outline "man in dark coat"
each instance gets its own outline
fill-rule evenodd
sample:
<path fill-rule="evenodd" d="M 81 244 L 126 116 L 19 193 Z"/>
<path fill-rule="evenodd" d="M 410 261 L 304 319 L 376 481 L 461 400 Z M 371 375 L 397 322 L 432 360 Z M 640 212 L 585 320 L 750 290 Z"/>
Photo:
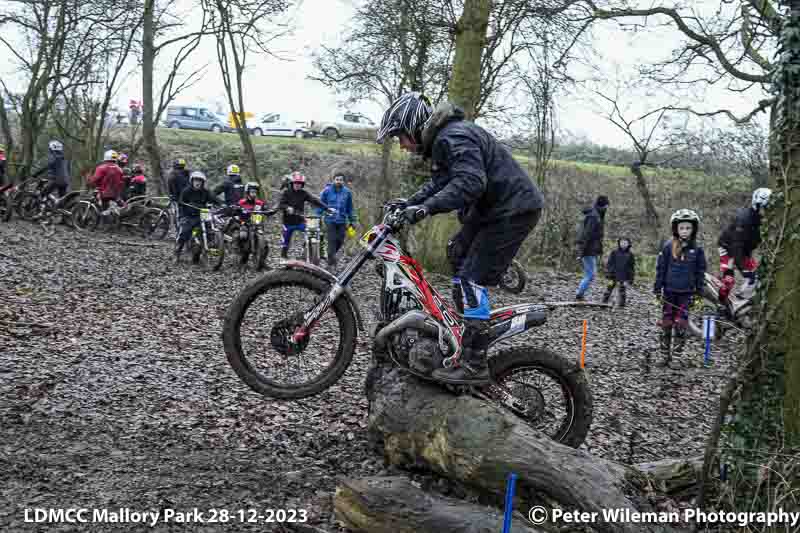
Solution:
<path fill-rule="evenodd" d="M 605 213 L 609 205 L 608 196 L 600 195 L 596 200 L 593 207 L 583 210 L 583 221 L 579 228 L 576 240 L 576 254 L 582 263 L 584 274 L 576 293 L 575 299 L 583 302 L 585 293 L 595 276 L 597 257 L 603 256 L 604 222 Z"/>
<path fill-rule="evenodd" d="M 459 289 L 464 311 L 464 329 L 462 333 L 462 353 L 458 367 L 436 369 L 432 374 L 435 379 L 451 383 L 485 383 L 489 380 L 486 356 L 488 345 L 488 321 L 490 314 L 488 286 L 496 286 L 526 238 L 538 222 L 544 203 L 543 195 L 507 149 L 483 128 L 466 119 L 463 110 L 449 102 L 443 102 L 434 111 L 426 97 L 413 91 L 398 98 L 385 113 L 377 137 L 379 143 L 390 137 L 398 137 L 401 147 L 407 151 L 419 153 L 431 161 L 431 180 L 407 200 L 404 216 L 413 224 L 429 215 L 457 211 L 463 228 L 450 240 L 448 254 L 454 270 L 454 287 Z"/>
<path fill-rule="evenodd" d="M 186 160 L 182 158 L 178 158 L 173 163 L 173 167 L 168 178 L 168 189 L 170 201 L 178 204 L 182 191 L 189 186 L 189 178 L 190 174 L 187 168 Z M 182 206 L 178 205 L 178 212 L 180 216 L 183 216 L 184 210 Z"/>

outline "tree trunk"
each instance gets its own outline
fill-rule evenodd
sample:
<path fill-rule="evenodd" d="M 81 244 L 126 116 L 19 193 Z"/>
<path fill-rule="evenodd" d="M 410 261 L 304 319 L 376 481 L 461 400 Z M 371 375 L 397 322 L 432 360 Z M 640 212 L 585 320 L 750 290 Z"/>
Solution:
<path fill-rule="evenodd" d="M 666 532 L 675 530 L 662 524 L 646 524 L 604 520 L 602 509 L 627 509 L 633 512 L 653 510 L 645 494 L 649 485 L 647 476 L 637 469 L 590 456 L 586 452 L 561 445 L 534 430 L 500 407 L 469 396 L 455 396 L 433 385 L 424 383 L 396 368 L 373 366 L 368 374 L 366 391 L 370 402 L 369 429 L 371 436 L 382 445 L 386 459 L 392 464 L 412 468 L 425 468 L 477 489 L 498 499 L 504 495 L 507 476 L 514 471 L 518 477 L 517 486 L 522 508 L 540 505 L 551 508 L 554 502 L 567 509 L 599 513 L 592 527 L 605 532 Z"/>
<path fill-rule="evenodd" d="M 788 448 L 800 448 L 800 330 L 797 326 L 800 315 L 800 293 L 797 282 L 800 277 L 800 175 L 800 110 L 797 65 L 800 61 L 800 48 L 794 35 L 800 22 L 800 6 L 792 3 L 790 17 L 783 29 L 781 39 L 791 58 L 792 66 L 786 58 L 782 64 L 784 84 L 781 88 L 780 128 L 778 132 L 781 152 L 782 172 L 771 177 L 772 188 L 777 194 L 769 218 L 771 239 L 782 236 L 777 248 L 777 254 L 771 258 L 774 278 L 766 297 L 766 306 L 775 314 L 769 328 L 764 351 L 782 368 L 783 412 L 784 445 Z"/>
<path fill-rule="evenodd" d="M 155 107 L 153 96 L 153 73 L 155 57 L 154 32 L 154 0 L 145 0 L 143 20 L 143 44 L 142 53 L 143 99 L 142 136 L 145 150 L 148 156 L 152 180 L 156 185 L 159 195 L 164 194 L 165 190 L 161 166 L 161 160 L 157 142 L 153 111 Z"/>
<path fill-rule="evenodd" d="M 449 84 L 448 91 L 450 100 L 462 108 L 465 112 L 467 120 L 473 120 L 475 116 L 475 109 L 480 97 L 481 81 L 481 61 L 486 42 L 486 34 L 488 26 L 490 10 L 490 0 L 465 0 L 463 12 L 456 26 L 455 53 L 452 74 Z"/>
<path fill-rule="evenodd" d="M 645 205 L 645 214 L 648 221 L 648 229 L 653 240 L 652 241 L 654 251 L 658 251 L 662 242 L 660 234 L 660 220 L 651 196 L 647 183 L 639 166 L 634 165 L 631 170 L 636 179 L 636 185 L 643 200 Z"/>
<path fill-rule="evenodd" d="M 334 511 L 337 519 L 354 532 L 363 533 L 496 533 L 503 530 L 503 514 L 496 509 L 428 493 L 415 486 L 407 479 L 400 477 L 373 477 L 359 480 L 344 480 L 338 485 L 334 498 Z M 543 530 L 533 529 L 524 519 L 512 518 L 512 530 L 516 533 L 537 533 Z"/>

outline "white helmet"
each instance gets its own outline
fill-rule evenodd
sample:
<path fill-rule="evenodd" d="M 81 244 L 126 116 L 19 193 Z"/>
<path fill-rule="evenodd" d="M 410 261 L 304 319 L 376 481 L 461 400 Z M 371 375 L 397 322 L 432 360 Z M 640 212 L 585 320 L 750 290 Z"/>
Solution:
<path fill-rule="evenodd" d="M 239 166 L 235 164 L 232 164 L 227 167 L 227 171 L 226 172 L 228 176 L 239 176 L 240 174 L 240 170 Z"/>
<path fill-rule="evenodd" d="M 62 152 L 63 150 L 63 145 L 60 141 L 56 140 L 53 140 L 49 142 L 48 147 L 50 151 L 57 152 Z"/>
<path fill-rule="evenodd" d="M 766 207 L 770 199 L 771 193 L 772 195 L 772 190 L 768 188 L 757 188 L 753 193 L 751 203 L 753 209 L 756 210 L 760 207 Z"/>
<path fill-rule="evenodd" d="M 104 154 L 104 161 L 116 161 L 118 158 L 118 153 L 114 150 L 106 150 Z"/>
<path fill-rule="evenodd" d="M 678 236 L 677 227 L 680 222 L 689 222 L 693 226 L 691 239 L 695 239 L 697 235 L 700 221 L 700 217 L 694 210 L 688 209 L 680 209 L 672 214 L 670 221 L 673 235 L 677 237 Z"/>
<path fill-rule="evenodd" d="M 190 175 L 190 184 L 193 184 L 194 180 L 202 180 L 204 186 L 207 180 L 207 179 L 204 173 L 200 171 L 193 171 Z"/>

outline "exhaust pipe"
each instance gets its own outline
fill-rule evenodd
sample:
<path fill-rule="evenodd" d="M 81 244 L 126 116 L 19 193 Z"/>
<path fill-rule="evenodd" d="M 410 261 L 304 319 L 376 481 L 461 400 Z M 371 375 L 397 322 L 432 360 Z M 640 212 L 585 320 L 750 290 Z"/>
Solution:
<path fill-rule="evenodd" d="M 436 323 L 431 321 L 426 314 L 418 310 L 412 310 L 399 317 L 381 329 L 375 336 L 373 340 L 373 345 L 380 350 L 384 349 L 390 336 L 405 329 L 415 329 L 422 330 L 434 337 L 438 337 L 439 333 L 439 329 Z"/>

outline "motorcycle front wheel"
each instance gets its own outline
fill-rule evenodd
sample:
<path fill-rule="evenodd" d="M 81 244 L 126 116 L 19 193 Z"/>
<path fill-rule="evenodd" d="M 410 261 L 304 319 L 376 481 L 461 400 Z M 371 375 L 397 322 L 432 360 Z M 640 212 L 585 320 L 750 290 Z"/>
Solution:
<path fill-rule="evenodd" d="M 576 366 L 574 362 L 547 350 L 523 346 L 517 346 L 502 350 L 488 360 L 493 383 L 483 391 L 493 401 L 525 421 L 529 426 L 546 434 L 552 439 L 576 449 L 584 442 L 593 418 L 593 402 L 589 384 L 584 371 Z"/>
<path fill-rule="evenodd" d="M 338 298 L 322 316 L 306 337 L 296 344 L 289 341 L 303 322 L 303 315 L 323 299 L 330 289 L 330 284 L 306 272 L 295 270 L 279 270 L 270 272 L 252 282 L 239 293 L 226 312 L 223 327 L 223 343 L 228 361 L 238 376 L 254 391 L 265 396 L 284 399 L 297 399 L 316 395 L 330 387 L 340 379 L 352 360 L 356 342 L 356 320 L 352 310 L 343 298 Z"/>

